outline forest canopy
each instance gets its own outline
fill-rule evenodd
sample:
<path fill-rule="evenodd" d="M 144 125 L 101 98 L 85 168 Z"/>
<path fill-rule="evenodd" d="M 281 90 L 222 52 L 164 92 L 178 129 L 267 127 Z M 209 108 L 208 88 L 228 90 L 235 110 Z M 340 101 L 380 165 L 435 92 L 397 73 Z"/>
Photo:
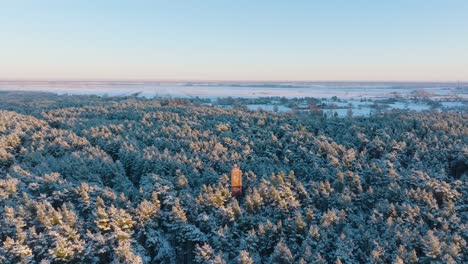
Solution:
<path fill-rule="evenodd" d="M 185 99 L 149 99 L 134 97 L 111 97 L 58 95 L 43 93 L 2 92 L 0 96 L 0 263 L 325 263 L 464 263 L 468 262 L 467 241 L 467 222 L 468 114 L 400 111 L 359 118 L 326 118 L 320 115 L 253 111 L 243 108 L 223 109 L 201 105 Z M 243 170 L 243 197 L 231 196 L 229 174 L 234 163 Z"/>

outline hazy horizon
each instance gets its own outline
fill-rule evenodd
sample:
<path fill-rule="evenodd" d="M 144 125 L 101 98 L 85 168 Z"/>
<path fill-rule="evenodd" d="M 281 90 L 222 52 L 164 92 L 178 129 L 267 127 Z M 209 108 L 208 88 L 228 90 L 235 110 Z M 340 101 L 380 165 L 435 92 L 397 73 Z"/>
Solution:
<path fill-rule="evenodd" d="M 288 83 L 305 84 L 309 83 L 312 84 L 354 84 L 352 83 L 361 84 L 445 84 L 464 85 L 468 83 L 468 80 L 442 80 L 438 81 L 418 80 L 305 80 L 264 80 L 260 79 L 244 80 L 214 79 L 186 79 L 182 78 L 180 79 L 0 79 L 0 83 L 112 83 L 146 83 L 150 84 L 165 83 L 169 84 L 174 83 L 200 84 L 205 83 L 236 84 L 250 83 L 253 84 L 284 84 Z"/>

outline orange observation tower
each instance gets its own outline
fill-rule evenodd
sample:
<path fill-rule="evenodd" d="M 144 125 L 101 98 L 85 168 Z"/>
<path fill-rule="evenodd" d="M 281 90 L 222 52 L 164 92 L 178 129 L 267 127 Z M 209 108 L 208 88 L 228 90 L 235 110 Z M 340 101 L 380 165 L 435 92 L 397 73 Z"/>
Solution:
<path fill-rule="evenodd" d="M 236 163 L 232 168 L 231 173 L 231 194 L 234 196 L 241 196 L 242 194 L 242 172 Z"/>

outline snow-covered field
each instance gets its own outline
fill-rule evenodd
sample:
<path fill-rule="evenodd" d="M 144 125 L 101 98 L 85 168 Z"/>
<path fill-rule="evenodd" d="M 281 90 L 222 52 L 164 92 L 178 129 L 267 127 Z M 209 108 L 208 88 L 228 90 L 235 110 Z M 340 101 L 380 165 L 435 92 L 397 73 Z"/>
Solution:
<path fill-rule="evenodd" d="M 321 108 L 328 116 L 337 115 L 342 117 L 348 115 L 348 109 L 352 109 L 353 116 L 369 116 L 376 108 L 380 111 L 388 111 L 394 109 L 404 109 L 416 111 L 425 111 L 429 110 L 440 111 L 446 110 L 457 111 L 461 109 L 466 111 L 468 99 L 468 88 L 453 84 L 432 83 L 427 84 L 407 83 L 379 83 L 375 84 L 365 83 L 287 83 L 283 84 L 275 83 L 175 83 L 123 83 L 101 82 L 35 82 L 31 83 L 17 82 L 0 82 L 0 91 L 29 91 L 50 92 L 59 94 L 117 96 L 137 95 L 148 98 L 160 97 L 173 98 L 190 98 L 199 97 L 214 100 L 227 97 L 244 98 L 255 98 L 274 97 L 297 98 L 313 97 L 321 100 Z M 273 100 L 268 104 L 247 104 L 246 107 L 251 110 L 260 110 L 286 112 L 293 110 L 290 106 L 280 104 Z M 439 106 L 435 107 L 430 105 L 427 99 L 438 102 Z M 394 101 L 385 102 L 388 98 Z M 231 105 L 224 105 L 222 107 L 227 108 Z"/>
<path fill-rule="evenodd" d="M 468 88 L 462 89 L 457 89 L 452 85 L 441 86 L 437 85 L 429 86 L 420 85 L 420 86 L 390 83 L 386 85 L 339 84 L 301 84 L 291 85 L 265 84 L 261 85 L 257 84 L 204 84 L 170 83 L 166 84 L 154 83 L 88 83 L 84 82 L 76 83 L 30 83 L 0 82 L 0 91 L 10 90 L 23 91 L 44 91 L 62 94 L 90 94 L 116 96 L 128 95 L 139 92 L 141 96 L 152 98 L 156 96 L 173 97 L 194 97 L 211 98 L 228 97 L 228 96 L 249 98 L 262 97 L 284 97 L 288 98 L 303 97 L 328 98 L 335 96 L 339 98 L 375 98 L 408 97 L 412 96 L 415 92 L 422 91 L 429 93 L 431 97 L 442 98 L 454 98 L 459 97 L 468 99 Z"/>

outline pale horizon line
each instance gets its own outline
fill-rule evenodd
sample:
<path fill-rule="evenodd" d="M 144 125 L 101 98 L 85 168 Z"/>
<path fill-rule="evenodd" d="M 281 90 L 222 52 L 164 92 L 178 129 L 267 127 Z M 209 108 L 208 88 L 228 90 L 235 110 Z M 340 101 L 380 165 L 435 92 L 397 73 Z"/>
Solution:
<path fill-rule="evenodd" d="M 78 79 L 70 78 L 57 79 L 35 78 L 16 79 L 0 78 L 0 83 L 46 83 L 50 82 L 65 83 L 90 83 L 94 82 L 99 83 L 113 82 L 118 83 L 178 83 L 182 82 L 191 83 L 262 83 L 412 83 L 416 84 L 418 83 L 439 84 L 443 83 L 452 84 L 463 84 L 468 83 L 468 80 L 330 80 L 314 80 L 310 79 L 298 80 L 279 80 L 257 79 L 247 79 L 243 80 L 239 79 L 186 79 L 183 78 L 179 79 L 170 78 L 152 79 L 143 79 L 131 78 L 127 79 L 87 78 Z"/>

